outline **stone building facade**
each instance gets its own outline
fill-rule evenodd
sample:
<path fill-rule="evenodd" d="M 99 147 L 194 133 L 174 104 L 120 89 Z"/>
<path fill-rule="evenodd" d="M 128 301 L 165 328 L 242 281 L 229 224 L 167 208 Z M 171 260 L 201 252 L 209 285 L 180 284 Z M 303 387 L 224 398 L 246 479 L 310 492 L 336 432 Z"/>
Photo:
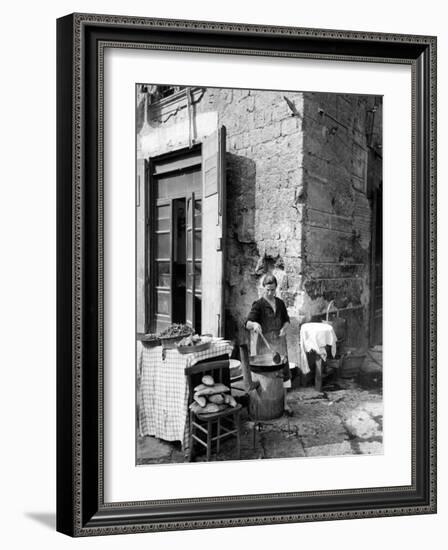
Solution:
<path fill-rule="evenodd" d="M 279 281 L 278 295 L 286 302 L 292 322 L 289 337 L 289 346 L 293 361 L 297 348 L 300 322 L 322 319 L 331 300 L 348 322 L 347 342 L 356 347 L 380 342 L 381 290 L 381 197 L 382 164 L 381 159 L 381 98 L 375 96 L 207 88 L 175 89 L 139 85 L 137 92 L 137 157 L 139 161 L 160 158 L 167 154 L 199 148 L 206 138 L 222 126 L 226 128 L 225 151 L 225 209 L 227 223 L 223 234 L 225 331 L 226 337 L 245 339 L 244 321 L 253 301 L 260 295 L 262 277 L 268 272 L 274 273 Z M 137 322 L 140 333 L 148 329 L 148 312 L 144 297 L 148 287 L 147 230 L 148 200 L 142 186 L 137 210 Z M 148 170 L 146 166 L 145 181 L 148 187 Z"/>

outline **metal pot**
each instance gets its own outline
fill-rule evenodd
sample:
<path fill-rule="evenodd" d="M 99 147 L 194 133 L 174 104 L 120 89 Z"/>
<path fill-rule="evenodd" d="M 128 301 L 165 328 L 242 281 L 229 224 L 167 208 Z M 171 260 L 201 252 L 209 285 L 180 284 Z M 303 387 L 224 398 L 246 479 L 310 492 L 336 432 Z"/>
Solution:
<path fill-rule="evenodd" d="M 281 356 L 281 360 L 280 363 L 274 363 L 272 353 L 256 355 L 249 357 L 249 364 L 252 371 L 264 371 L 266 372 L 271 371 L 282 370 L 284 366 L 286 360 L 285 356 Z"/>
<path fill-rule="evenodd" d="M 249 356 L 247 352 L 247 346 L 240 346 L 242 370 L 249 396 L 249 412 L 251 417 L 255 420 L 268 420 L 276 418 L 282 415 L 284 408 L 283 371 L 285 357 L 282 357 L 282 363 L 278 364 L 273 363 L 272 354 Z"/>

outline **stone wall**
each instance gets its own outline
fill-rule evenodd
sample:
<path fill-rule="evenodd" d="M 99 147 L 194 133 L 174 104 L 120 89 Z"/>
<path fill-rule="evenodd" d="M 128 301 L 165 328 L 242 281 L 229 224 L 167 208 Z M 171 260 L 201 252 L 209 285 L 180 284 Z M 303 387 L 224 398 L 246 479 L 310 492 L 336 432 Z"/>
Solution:
<path fill-rule="evenodd" d="M 305 93 L 304 98 L 304 110 L 303 131 L 304 136 L 303 175 L 304 192 L 302 200 L 306 207 L 303 220 L 304 269 L 303 273 L 305 294 L 299 310 L 309 319 L 318 319 L 332 299 L 348 321 L 348 343 L 353 346 L 367 345 L 369 328 L 370 280 L 371 206 L 369 199 L 369 175 L 374 174 L 377 179 L 381 173 L 381 159 L 369 155 L 368 136 L 372 109 L 378 98 L 367 96 Z"/>

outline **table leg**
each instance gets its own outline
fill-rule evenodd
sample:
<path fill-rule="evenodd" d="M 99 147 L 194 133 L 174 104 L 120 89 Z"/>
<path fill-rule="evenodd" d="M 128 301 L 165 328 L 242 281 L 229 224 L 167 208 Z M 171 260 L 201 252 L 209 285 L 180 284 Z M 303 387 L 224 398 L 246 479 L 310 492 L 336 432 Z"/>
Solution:
<path fill-rule="evenodd" d="M 316 359 L 315 366 L 316 369 L 315 374 L 315 387 L 316 391 L 320 392 L 322 388 L 322 359 L 319 357 L 320 358 Z"/>

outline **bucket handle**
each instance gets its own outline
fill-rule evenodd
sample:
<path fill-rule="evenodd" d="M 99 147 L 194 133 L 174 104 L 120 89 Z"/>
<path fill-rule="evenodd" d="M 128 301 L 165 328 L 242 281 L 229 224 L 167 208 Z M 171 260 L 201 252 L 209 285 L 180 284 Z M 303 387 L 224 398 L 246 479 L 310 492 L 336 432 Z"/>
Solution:
<path fill-rule="evenodd" d="M 334 300 L 331 300 L 328 305 L 326 312 L 326 319 L 327 323 L 329 320 L 329 316 L 331 307 L 333 306 L 333 307 L 336 311 L 336 317 L 339 318 L 339 310 L 335 305 Z"/>

